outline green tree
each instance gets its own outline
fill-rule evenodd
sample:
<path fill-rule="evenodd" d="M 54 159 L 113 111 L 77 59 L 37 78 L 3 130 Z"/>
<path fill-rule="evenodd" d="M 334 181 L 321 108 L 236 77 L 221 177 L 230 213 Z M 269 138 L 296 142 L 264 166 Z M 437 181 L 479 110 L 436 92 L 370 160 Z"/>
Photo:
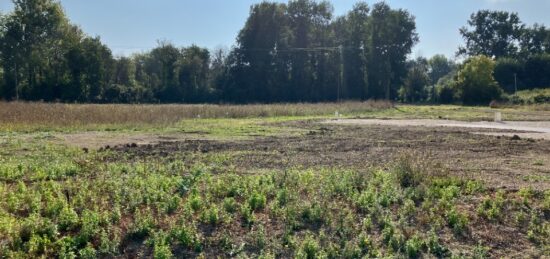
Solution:
<path fill-rule="evenodd" d="M 179 62 L 179 85 L 183 93 L 183 101 L 188 103 L 199 102 L 203 102 L 208 100 L 208 96 L 212 91 L 209 85 L 208 77 L 210 62 L 210 54 L 208 50 L 194 45 L 193 46 L 183 49 L 181 60 Z"/>
<path fill-rule="evenodd" d="M 399 92 L 400 99 L 406 102 L 412 102 L 412 103 L 427 100 L 427 87 L 431 84 L 430 79 L 428 73 L 428 61 L 422 58 L 418 58 L 418 59 L 411 62 L 410 63 L 407 75 Z"/>
<path fill-rule="evenodd" d="M 532 26 L 534 27 L 526 28 L 522 31 L 520 45 L 521 49 L 520 50 L 523 56 L 527 56 L 535 54 L 550 53 L 550 29 L 547 29 L 544 25 L 536 24 Z"/>
<path fill-rule="evenodd" d="M 3 28 L 4 36 L 0 44 L 4 69 L 6 74 L 7 84 L 4 93 L 4 97 L 9 99 L 22 97 L 30 99 L 37 99 L 36 95 L 41 93 L 42 89 L 38 89 L 38 87 L 43 87 L 46 80 L 46 71 L 52 66 L 51 59 L 56 50 L 58 45 L 62 43 L 65 30 L 69 27 L 67 18 L 63 12 L 61 5 L 57 2 L 52 0 L 13 0 L 14 10 L 4 21 Z"/>
<path fill-rule="evenodd" d="M 528 89 L 535 88 L 544 88 L 550 86 L 550 54 L 540 54 L 531 56 L 525 61 L 524 74 L 524 80 L 526 85 Z"/>
<path fill-rule="evenodd" d="M 428 75 L 432 84 L 429 94 L 430 94 L 430 99 L 435 102 L 437 98 L 436 88 L 435 86 L 439 80 L 450 73 L 456 69 L 456 65 L 453 61 L 448 59 L 443 55 L 435 55 L 428 60 L 429 68 Z"/>
<path fill-rule="evenodd" d="M 461 28 L 460 33 L 465 40 L 466 46 L 459 48 L 458 54 L 469 56 L 483 55 L 496 58 L 505 57 L 511 57 L 516 56 L 518 50 L 517 47 L 524 27 L 517 13 L 512 13 L 500 11 L 481 10 L 471 15 L 467 26 Z"/>
<path fill-rule="evenodd" d="M 495 61 L 485 56 L 481 55 L 479 56 L 475 56 L 467 60 L 463 66 L 458 72 L 456 83 L 457 95 L 464 104 L 487 104 L 493 100 L 500 98 L 502 93 L 502 90 L 494 78 L 493 73 L 495 65 Z"/>
<path fill-rule="evenodd" d="M 344 98 L 359 99 L 366 99 L 368 95 L 367 58 L 369 51 L 369 29 L 368 24 L 369 20 L 370 8 L 367 4 L 359 1 L 347 15 L 340 18 L 336 23 L 342 24 L 335 28 L 336 39 L 340 39 L 339 45 L 346 46 L 341 49 L 343 57 L 344 64 L 342 64 L 344 69 L 343 74 L 344 80 L 343 85 L 345 88 L 342 95 Z"/>
<path fill-rule="evenodd" d="M 418 37 L 414 17 L 406 11 L 401 9 L 392 10 L 386 3 L 382 2 L 374 5 L 371 14 L 369 25 L 370 35 L 370 41 L 368 70 L 369 78 L 369 97 L 379 99 L 384 98 L 389 100 L 396 96 L 397 89 L 401 86 L 402 79 L 406 77 L 407 72 L 406 65 L 406 56 L 411 53 L 412 48 L 418 41 Z"/>
<path fill-rule="evenodd" d="M 285 4 L 262 2 L 251 7 L 250 14 L 243 29 L 239 33 L 237 40 L 238 47 L 230 54 L 229 61 L 231 68 L 232 80 L 225 89 L 225 95 L 228 99 L 236 102 L 259 101 L 267 102 L 291 98 L 294 91 L 290 89 L 287 81 L 288 75 L 288 65 L 286 56 L 291 54 L 287 51 L 292 34 L 288 26 L 289 22 L 286 14 L 287 8 Z"/>
<path fill-rule="evenodd" d="M 502 87 L 505 92 L 510 93 L 514 93 L 516 84 L 517 83 L 519 89 L 523 89 L 524 66 L 524 62 L 514 58 L 501 58 L 496 61 L 494 72 L 494 76 L 499 85 Z"/>

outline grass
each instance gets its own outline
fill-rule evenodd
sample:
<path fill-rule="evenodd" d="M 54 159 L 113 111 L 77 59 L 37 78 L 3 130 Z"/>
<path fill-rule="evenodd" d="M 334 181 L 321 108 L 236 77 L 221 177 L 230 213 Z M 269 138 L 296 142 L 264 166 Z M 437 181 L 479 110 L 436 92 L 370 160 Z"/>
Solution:
<path fill-rule="evenodd" d="M 61 129 L 100 129 L 154 127 L 164 127 L 172 125 L 186 119 L 215 118 L 254 118 L 287 117 L 327 116 L 333 114 L 337 111 L 343 114 L 356 114 L 390 108 L 391 104 L 386 102 L 370 101 L 364 102 L 328 103 L 320 104 L 282 104 L 260 105 L 133 105 L 61 104 L 39 103 L 5 102 L 0 102 L 0 130 L 5 131 Z"/>
<path fill-rule="evenodd" d="M 211 130 L 215 131 L 228 125 L 234 129 L 238 126 L 231 125 L 231 122 L 257 124 L 263 124 L 294 120 L 335 118 L 336 113 L 340 116 L 345 117 L 409 119 L 447 119 L 471 121 L 478 120 L 493 120 L 495 111 L 502 111 L 504 120 L 546 120 L 550 119 L 550 114 L 540 110 L 540 106 L 528 106 L 494 109 L 486 107 L 469 107 L 450 105 L 431 106 L 427 105 L 401 105 L 395 106 L 388 102 L 376 101 L 356 102 L 313 104 L 232 105 L 118 105 L 29 103 L 15 102 L 0 102 L 0 132 L 37 132 L 60 131 L 68 132 L 87 131 L 104 131 L 109 132 L 118 131 L 127 132 L 148 131 L 158 132 L 159 130 L 170 131 L 198 132 Z M 253 127 L 249 131 L 258 132 Z"/>
<path fill-rule="evenodd" d="M 336 105 L 305 106 L 300 113 L 274 109 L 272 113 L 260 118 L 251 107 L 233 106 L 236 118 L 218 117 L 213 113 L 205 118 L 188 118 L 177 113 L 195 106 L 150 106 L 159 114 L 174 109 L 172 114 L 160 119 L 150 114 L 133 114 L 145 107 L 129 106 L 108 106 L 52 105 L 71 118 L 46 115 L 24 115 L 22 111 L 29 112 L 28 106 L 45 108 L 46 104 L 3 103 L 15 113 L 20 113 L 9 118 L 2 117 L 0 140 L 0 258 L 50 258 L 152 257 L 157 258 L 189 257 L 334 258 L 390 257 L 395 258 L 502 256 L 499 245 L 504 241 L 513 246 L 516 241 L 532 249 L 521 255 L 550 256 L 550 225 L 547 216 L 550 211 L 550 191 L 526 188 L 508 191 L 487 187 L 483 182 L 451 176 L 444 168 L 420 155 L 410 154 L 383 165 L 361 169 L 340 167 L 288 167 L 276 169 L 250 170 L 238 169 L 230 151 L 206 153 L 192 150 L 156 156 L 133 157 L 113 151 L 84 150 L 68 147 L 56 140 L 54 131 L 80 132 L 86 130 L 113 129 L 114 133 L 148 132 L 153 134 L 180 133 L 187 137 L 194 136 L 234 139 L 275 136 L 280 137 L 305 135 L 307 130 L 286 125 L 292 121 L 334 117 L 332 109 L 339 108 L 345 117 L 406 118 L 437 118 L 445 114 L 454 119 L 483 118 L 485 108 L 448 106 L 399 106 L 395 108 L 383 108 L 368 104 L 347 103 L 348 108 Z M 514 240 L 492 242 L 482 235 L 486 229 L 513 231 L 502 234 Z M 112 112 L 120 122 L 96 115 Z M 32 116 L 16 125 L 12 121 L 19 117 Z M 90 114 L 90 122 L 83 119 Z M 213 110 L 222 109 L 212 105 Z"/>

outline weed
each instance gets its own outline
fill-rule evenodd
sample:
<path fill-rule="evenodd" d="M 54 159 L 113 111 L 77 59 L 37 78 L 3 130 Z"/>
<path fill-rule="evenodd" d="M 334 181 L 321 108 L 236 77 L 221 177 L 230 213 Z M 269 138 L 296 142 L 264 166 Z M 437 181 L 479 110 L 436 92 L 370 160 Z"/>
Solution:
<path fill-rule="evenodd" d="M 453 208 L 449 211 L 448 211 L 446 215 L 448 224 L 453 230 L 455 234 L 462 234 L 467 228 L 469 220 L 468 219 L 467 215 L 466 215 L 462 213 L 458 212 L 456 208 Z"/>

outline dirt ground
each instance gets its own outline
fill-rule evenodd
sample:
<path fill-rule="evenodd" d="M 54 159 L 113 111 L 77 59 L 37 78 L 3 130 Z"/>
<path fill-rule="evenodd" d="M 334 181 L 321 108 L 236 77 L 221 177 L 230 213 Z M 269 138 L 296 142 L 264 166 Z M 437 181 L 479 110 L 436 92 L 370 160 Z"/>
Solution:
<path fill-rule="evenodd" d="M 423 120 L 415 125 L 382 125 L 375 123 L 331 123 L 310 121 L 308 122 L 291 122 L 284 125 L 304 129 L 309 133 L 300 136 L 288 137 L 261 137 L 251 140 L 205 140 L 189 138 L 138 145 L 117 145 L 113 149 L 124 157 L 136 160 L 190 154 L 222 153 L 231 156 L 236 169 L 248 173 L 267 169 L 284 170 L 290 168 L 315 168 L 338 167 L 363 170 L 372 166 L 382 166 L 404 154 L 412 154 L 420 159 L 428 161 L 450 174 L 466 178 L 481 179 L 491 187 L 513 190 L 526 186 L 544 190 L 550 188 L 550 140 L 543 139 L 525 138 L 524 134 L 509 129 L 484 127 L 477 128 L 434 125 L 427 126 Z M 519 135 L 513 137 L 499 135 Z M 472 131 L 483 134 L 471 134 Z M 532 127 L 526 124 L 522 127 Z"/>
<path fill-rule="evenodd" d="M 384 125 L 400 127 L 416 126 L 431 127 L 471 128 L 472 129 L 493 129 L 498 131 L 494 132 L 473 131 L 470 133 L 479 134 L 484 134 L 496 136 L 509 136 L 518 135 L 519 137 L 537 139 L 543 139 L 550 140 L 550 121 L 511 121 L 491 122 L 487 121 L 473 122 L 469 122 L 449 120 L 432 120 L 428 119 L 408 120 L 390 120 L 368 119 L 343 119 L 339 120 L 331 120 L 323 122 L 329 124 L 354 125 Z"/>

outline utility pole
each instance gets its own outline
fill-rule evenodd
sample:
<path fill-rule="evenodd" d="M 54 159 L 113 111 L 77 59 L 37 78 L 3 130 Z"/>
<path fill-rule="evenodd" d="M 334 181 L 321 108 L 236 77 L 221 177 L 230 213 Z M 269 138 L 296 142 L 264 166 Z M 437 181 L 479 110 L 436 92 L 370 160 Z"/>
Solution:
<path fill-rule="evenodd" d="M 344 61 L 343 46 L 341 45 L 339 46 L 340 58 L 340 78 L 337 89 L 337 102 L 340 102 L 340 98 L 341 86 L 343 89 L 344 83 Z"/>

